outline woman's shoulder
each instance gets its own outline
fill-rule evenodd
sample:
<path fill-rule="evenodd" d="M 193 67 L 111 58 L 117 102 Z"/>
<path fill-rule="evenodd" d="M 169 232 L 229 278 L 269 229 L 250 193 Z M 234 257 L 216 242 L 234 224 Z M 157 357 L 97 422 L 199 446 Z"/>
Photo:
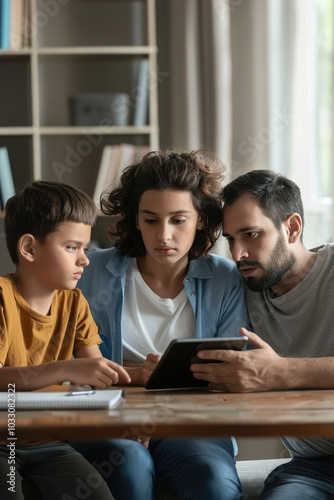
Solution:
<path fill-rule="evenodd" d="M 89 274 L 96 273 L 100 271 L 105 272 L 106 268 L 110 273 L 117 275 L 121 275 L 126 273 L 132 259 L 131 257 L 125 256 L 121 254 L 117 248 L 113 247 L 105 249 L 96 248 L 87 254 L 90 262 L 84 273 Z"/>
<path fill-rule="evenodd" d="M 206 259 L 206 260 L 208 264 L 215 273 L 220 271 L 225 272 L 229 272 L 233 273 L 238 272 L 237 267 L 234 261 L 230 259 L 216 254 L 210 253 Z"/>
<path fill-rule="evenodd" d="M 209 253 L 207 258 L 214 266 L 221 267 L 235 268 L 236 266 L 235 262 L 232 260 L 226 257 L 221 256 L 217 254 L 211 253 Z"/>
<path fill-rule="evenodd" d="M 97 247 L 88 253 L 88 256 L 90 263 L 87 268 L 105 267 L 110 261 L 115 260 L 123 260 L 123 257 L 115 247 L 107 248 L 104 249 Z"/>
<path fill-rule="evenodd" d="M 113 255 L 118 253 L 118 251 L 115 247 L 107 248 L 102 248 L 96 247 L 94 248 L 88 252 L 88 257 L 90 261 L 95 260 L 106 260 L 110 259 Z"/>
<path fill-rule="evenodd" d="M 230 276 L 234 278 L 239 275 L 236 265 L 233 261 L 225 257 L 220 256 L 216 254 L 211 253 L 206 257 L 200 257 L 190 262 L 190 273 L 195 277 L 202 278 L 207 279 L 205 278 L 221 279 L 222 275 L 226 279 L 227 276 Z"/>

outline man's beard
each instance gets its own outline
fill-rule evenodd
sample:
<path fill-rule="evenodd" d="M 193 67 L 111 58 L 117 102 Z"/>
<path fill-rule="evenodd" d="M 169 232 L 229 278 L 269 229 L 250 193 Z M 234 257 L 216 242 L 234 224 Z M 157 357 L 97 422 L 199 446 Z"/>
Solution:
<path fill-rule="evenodd" d="M 279 283 L 295 265 L 296 259 L 292 252 L 288 252 L 285 243 L 283 235 L 281 233 L 265 267 L 255 261 L 242 261 L 243 265 L 254 266 L 264 270 L 263 276 L 259 278 L 251 277 L 246 278 L 247 285 L 251 290 L 256 292 L 266 290 L 271 288 Z M 240 260 L 238 263 L 238 267 L 240 267 Z"/>

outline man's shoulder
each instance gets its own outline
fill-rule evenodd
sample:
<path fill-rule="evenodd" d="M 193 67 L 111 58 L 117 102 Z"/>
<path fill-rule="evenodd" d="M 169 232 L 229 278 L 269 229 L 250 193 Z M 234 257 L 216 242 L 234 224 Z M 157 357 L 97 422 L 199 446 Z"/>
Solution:
<path fill-rule="evenodd" d="M 313 251 L 317 253 L 316 268 L 318 272 L 321 272 L 321 270 L 326 272 L 330 271 L 334 271 L 334 265 L 333 267 L 334 259 L 334 243 L 323 244 L 322 246 L 312 250 Z"/>
<path fill-rule="evenodd" d="M 311 250 L 316 252 L 319 254 L 323 253 L 328 255 L 334 258 L 334 243 L 328 243 Z"/>

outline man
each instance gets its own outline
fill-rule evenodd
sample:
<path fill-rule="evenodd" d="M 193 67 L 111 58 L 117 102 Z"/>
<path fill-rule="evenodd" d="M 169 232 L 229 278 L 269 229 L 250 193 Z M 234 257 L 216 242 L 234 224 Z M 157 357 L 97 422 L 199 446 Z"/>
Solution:
<path fill-rule="evenodd" d="M 239 177 L 224 188 L 223 228 L 232 254 L 246 283 L 246 297 L 252 328 L 257 335 L 242 328 L 239 332 L 248 335 L 252 349 L 240 353 L 229 351 L 202 351 L 198 357 L 223 360 L 224 364 L 203 364 L 191 365 L 195 377 L 209 381 L 211 388 L 233 392 L 249 392 L 306 388 L 334 388 L 334 308 L 331 304 L 334 290 L 334 245 L 326 245 L 317 251 L 308 251 L 302 243 L 303 221 L 303 207 L 298 186 L 287 178 L 268 171 L 251 171 Z M 294 460 L 274 470 L 266 481 L 260 499 L 280 500 L 284 498 L 321 500 L 334 499 L 334 439 L 324 438 L 295 438 L 287 437 L 282 439 Z"/>

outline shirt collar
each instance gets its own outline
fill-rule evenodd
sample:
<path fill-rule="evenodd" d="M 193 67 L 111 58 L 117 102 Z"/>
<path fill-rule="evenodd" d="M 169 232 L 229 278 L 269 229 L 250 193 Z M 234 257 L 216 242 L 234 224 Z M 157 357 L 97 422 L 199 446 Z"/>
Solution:
<path fill-rule="evenodd" d="M 189 267 L 188 276 L 196 278 L 205 279 L 212 278 L 213 274 L 210 264 L 210 258 L 200 257 L 197 259 L 191 260 L 189 264 Z"/>
<path fill-rule="evenodd" d="M 210 264 L 210 258 L 201 257 L 191 260 L 189 264 L 188 276 L 194 278 L 207 279 L 212 277 L 213 273 Z M 133 259 L 133 257 L 121 255 L 117 250 L 111 257 L 107 263 L 106 267 L 112 274 L 120 276 L 126 274 Z"/>

